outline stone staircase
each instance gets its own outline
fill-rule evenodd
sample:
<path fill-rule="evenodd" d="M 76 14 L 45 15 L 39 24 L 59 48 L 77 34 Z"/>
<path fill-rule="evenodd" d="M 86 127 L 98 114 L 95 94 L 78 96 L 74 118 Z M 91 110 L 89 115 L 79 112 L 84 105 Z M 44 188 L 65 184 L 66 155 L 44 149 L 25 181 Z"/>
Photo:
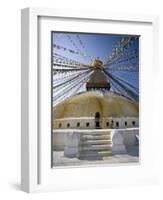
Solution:
<path fill-rule="evenodd" d="M 86 132 L 82 133 L 80 137 L 79 148 L 79 153 L 78 157 L 79 159 L 83 159 L 94 160 L 103 159 L 103 157 L 111 156 L 112 155 L 111 150 L 111 136 L 109 131 L 105 132 L 101 131 L 95 131 L 93 132 Z"/>

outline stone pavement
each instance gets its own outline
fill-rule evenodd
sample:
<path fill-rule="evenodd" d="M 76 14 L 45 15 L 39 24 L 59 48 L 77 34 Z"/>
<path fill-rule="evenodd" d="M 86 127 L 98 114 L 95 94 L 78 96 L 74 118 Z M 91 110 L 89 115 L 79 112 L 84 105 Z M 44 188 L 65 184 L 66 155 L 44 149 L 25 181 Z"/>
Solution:
<path fill-rule="evenodd" d="M 127 154 L 118 155 L 114 155 L 96 159 L 94 158 L 83 159 L 83 160 L 76 158 L 70 158 L 64 157 L 64 152 L 62 151 L 53 151 L 53 166 L 56 167 L 73 166 L 88 165 L 92 165 L 115 164 L 120 164 L 135 163 L 139 163 L 138 147 L 134 147 L 134 148 L 127 149 Z"/>

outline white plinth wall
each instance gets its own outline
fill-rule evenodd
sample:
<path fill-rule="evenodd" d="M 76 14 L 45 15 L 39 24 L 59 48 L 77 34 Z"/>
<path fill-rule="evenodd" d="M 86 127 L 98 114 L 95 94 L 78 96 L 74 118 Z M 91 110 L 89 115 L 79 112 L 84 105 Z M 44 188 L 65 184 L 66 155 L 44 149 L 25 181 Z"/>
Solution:
<path fill-rule="evenodd" d="M 128 128 L 126 129 L 96 129 L 90 130 L 83 129 L 85 130 L 75 129 L 54 129 L 53 132 L 53 150 L 60 151 L 64 151 L 64 156 L 69 157 L 80 157 L 81 146 L 86 153 L 85 154 L 93 150 L 98 150 L 98 148 L 104 148 L 99 150 L 103 150 L 103 155 L 109 155 L 114 154 L 112 155 L 120 154 L 124 154 L 127 152 L 125 148 L 130 147 L 137 145 L 138 141 L 139 129 L 137 128 Z M 96 138 L 97 138 L 102 140 L 97 140 L 100 142 L 104 142 L 98 146 Z M 90 140 L 83 140 L 83 138 L 86 138 Z M 91 140 L 92 137 L 95 140 Z M 94 155 L 96 154 L 91 154 Z"/>

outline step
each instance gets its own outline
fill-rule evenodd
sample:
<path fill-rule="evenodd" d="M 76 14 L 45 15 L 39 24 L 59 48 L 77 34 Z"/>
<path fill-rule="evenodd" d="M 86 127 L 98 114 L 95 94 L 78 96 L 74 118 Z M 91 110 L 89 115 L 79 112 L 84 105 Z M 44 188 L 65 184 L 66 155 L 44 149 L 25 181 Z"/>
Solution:
<path fill-rule="evenodd" d="M 109 135 L 82 135 L 80 139 L 83 140 L 90 140 L 88 139 L 92 140 L 96 140 L 105 139 L 109 139 L 112 137 Z"/>
<path fill-rule="evenodd" d="M 86 146 L 82 146 L 78 147 L 80 148 L 80 151 L 91 151 L 100 150 L 98 151 L 103 150 L 110 150 L 111 149 L 111 145 L 109 144 L 105 145 L 107 144 L 103 145 L 104 144 L 98 145 L 100 144 L 96 145 L 95 144 L 93 145 Z"/>
<path fill-rule="evenodd" d="M 108 140 L 104 140 L 100 139 L 102 140 L 82 140 L 80 141 L 80 145 L 84 146 L 82 145 L 96 144 L 100 144 L 98 145 L 103 144 L 111 144 L 111 140 L 106 139 Z"/>
<path fill-rule="evenodd" d="M 82 135 L 100 135 L 98 136 L 103 135 L 110 135 L 112 133 L 110 132 L 83 132 Z"/>
<path fill-rule="evenodd" d="M 84 158 L 82 159 L 87 158 L 92 158 L 90 157 L 98 159 L 99 158 L 103 157 L 112 156 L 112 152 L 110 151 L 104 151 L 96 152 L 92 151 L 94 152 L 87 152 L 83 153 L 83 152 L 79 154 L 81 155 L 77 156 L 81 159 Z"/>

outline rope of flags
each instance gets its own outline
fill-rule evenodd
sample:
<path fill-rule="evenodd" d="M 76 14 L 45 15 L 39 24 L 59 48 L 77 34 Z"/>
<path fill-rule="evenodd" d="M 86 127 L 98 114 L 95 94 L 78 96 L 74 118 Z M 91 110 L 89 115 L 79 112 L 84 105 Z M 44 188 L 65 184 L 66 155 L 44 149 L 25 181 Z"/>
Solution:
<path fill-rule="evenodd" d="M 106 69 L 114 71 L 125 71 L 134 72 L 138 72 L 139 68 L 138 69 L 138 64 L 134 63 L 132 64 L 125 65 L 119 66 L 110 66 L 104 69 Z"/>
<path fill-rule="evenodd" d="M 63 50 L 68 52 L 74 54 L 84 57 L 88 57 L 90 56 L 86 53 L 79 51 L 81 52 L 73 50 L 69 48 L 67 48 L 57 44 L 53 44 L 53 48 L 57 49 L 58 50 Z"/>
<path fill-rule="evenodd" d="M 75 74 L 81 73 L 81 71 L 74 71 L 76 70 L 72 71 L 64 71 L 64 73 L 61 73 L 57 71 L 55 74 L 55 69 L 53 69 L 53 84 L 60 82 L 62 82 L 62 81 L 67 79 L 68 78 L 73 78 Z"/>
<path fill-rule="evenodd" d="M 63 69 L 55 68 L 57 69 L 53 69 L 53 74 L 55 74 L 59 72 L 60 73 L 71 72 L 75 71 L 73 72 L 84 71 L 85 71 L 89 69 L 90 68 L 86 69 L 82 68 L 84 69 Z"/>
<path fill-rule="evenodd" d="M 88 66 L 84 64 L 74 60 L 68 58 L 56 53 L 53 53 L 53 65 L 59 65 L 63 64 L 64 65 L 69 65 L 66 67 L 70 66 L 68 67 L 72 66 L 81 68 L 82 67 L 88 67 Z"/>
<path fill-rule="evenodd" d="M 80 83 L 85 84 L 83 83 L 87 82 L 88 77 L 91 75 L 92 71 L 90 69 L 88 72 L 84 72 L 80 77 L 76 77 L 70 84 L 66 84 L 62 89 L 58 90 L 59 89 L 55 90 L 56 91 L 52 94 L 54 94 L 53 97 L 53 105 L 57 105 L 57 103 L 59 103 L 64 96 L 65 98 L 70 96 L 70 92 L 76 88 L 77 87 L 78 87 L 80 88 L 81 86 L 80 87 L 78 86 L 82 84 Z M 58 95 L 58 91 L 60 92 Z M 68 95 L 65 95 L 66 94 Z"/>
<path fill-rule="evenodd" d="M 80 46 L 84 49 L 86 48 L 86 46 L 84 42 L 82 41 L 81 37 L 77 34 L 76 36 L 79 42 Z M 94 57 L 88 54 L 88 56 L 91 60 L 92 62 L 95 58 Z"/>
<path fill-rule="evenodd" d="M 61 49 L 65 51 L 69 51 L 71 53 L 79 55 L 85 58 L 86 57 L 88 57 L 92 62 L 94 59 L 94 57 L 92 56 L 87 52 L 82 52 L 78 46 L 76 44 L 70 35 L 66 34 L 66 35 L 68 39 L 71 43 L 73 46 L 75 50 L 70 49 L 56 44 L 54 44 L 54 48 L 59 49 Z M 85 51 L 85 47 L 86 47 L 85 43 L 84 43 L 81 38 L 77 33 L 76 38 L 78 39 L 79 43 L 79 44 L 82 48 L 84 51 Z"/>
<path fill-rule="evenodd" d="M 78 34 L 76 36 L 79 41 L 80 44 L 83 49 L 85 48 L 85 45 Z"/>
<path fill-rule="evenodd" d="M 126 38 L 122 37 L 120 42 L 118 42 L 115 46 L 115 47 L 112 51 L 111 55 L 108 57 L 108 62 L 106 63 L 112 63 L 115 58 L 117 58 L 118 54 L 119 56 L 124 51 L 130 47 L 134 40 L 135 40 L 139 37 L 135 36 L 130 36 Z"/>
<path fill-rule="evenodd" d="M 111 65 L 118 64 L 124 62 L 131 61 L 129 60 L 137 59 L 139 55 L 138 54 L 138 50 L 137 49 L 133 51 L 132 52 L 127 54 L 125 53 L 123 53 L 120 57 L 116 57 L 118 58 L 113 60 L 109 62 L 108 61 L 106 65 Z"/>
<path fill-rule="evenodd" d="M 69 35 L 67 35 L 67 37 L 73 46 L 80 54 L 81 55 L 84 57 L 86 57 L 84 55 L 86 55 L 87 58 L 88 56 L 92 62 L 94 59 L 93 57 L 88 54 L 90 53 L 84 53 L 81 51 L 73 40 L 71 36 Z M 79 35 L 76 35 L 77 38 L 81 47 L 84 49 L 85 49 L 85 45 L 81 39 Z"/>
<path fill-rule="evenodd" d="M 53 47 L 59 50 L 69 51 L 67 52 L 75 54 L 80 55 L 80 53 L 71 49 L 67 48 L 57 44 L 53 44 Z"/>
<path fill-rule="evenodd" d="M 82 55 L 82 53 L 80 49 L 78 48 L 76 44 L 73 40 L 70 35 L 67 35 L 67 37 L 75 49 Z"/>
<path fill-rule="evenodd" d="M 122 94 L 124 93 L 126 94 L 125 96 L 129 97 L 131 99 L 136 102 L 138 102 L 139 97 L 137 92 L 134 91 L 128 87 L 127 87 L 121 82 L 117 79 L 117 77 L 109 73 L 105 70 L 103 70 L 105 74 L 106 74 L 109 79 L 110 80 L 114 82 L 117 88 L 117 85 L 120 89 L 121 90 L 123 91 Z"/>
<path fill-rule="evenodd" d="M 139 90 L 140 89 L 136 86 L 135 86 L 129 82 L 125 80 L 121 77 L 118 75 L 114 73 L 109 73 L 113 76 L 125 85 L 126 85 L 136 92 L 137 94 Z"/>

